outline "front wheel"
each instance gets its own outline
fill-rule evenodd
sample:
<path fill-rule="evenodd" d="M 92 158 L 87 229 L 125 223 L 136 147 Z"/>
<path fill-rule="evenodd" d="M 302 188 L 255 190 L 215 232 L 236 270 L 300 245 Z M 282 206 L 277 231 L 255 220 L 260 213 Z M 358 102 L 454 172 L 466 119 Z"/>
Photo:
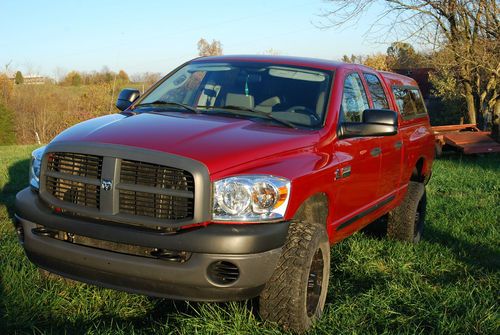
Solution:
<path fill-rule="evenodd" d="M 309 329 L 315 321 L 322 315 L 327 295 L 330 270 L 330 247 L 326 230 L 324 226 L 316 223 L 303 222 L 297 221 L 290 224 L 288 235 L 276 268 L 271 278 L 260 295 L 259 304 L 260 315 L 263 319 L 276 322 L 285 329 L 300 333 Z"/>

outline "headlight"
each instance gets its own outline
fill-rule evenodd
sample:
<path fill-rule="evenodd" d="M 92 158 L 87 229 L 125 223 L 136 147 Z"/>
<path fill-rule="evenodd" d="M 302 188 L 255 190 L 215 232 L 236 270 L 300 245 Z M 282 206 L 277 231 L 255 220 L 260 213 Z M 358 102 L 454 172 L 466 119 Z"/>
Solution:
<path fill-rule="evenodd" d="M 278 220 L 283 218 L 287 207 L 290 194 L 290 182 L 288 179 L 271 176 L 261 175 L 249 175 L 227 178 L 214 182 L 214 188 L 213 221 L 251 221 L 256 222 L 263 221 Z"/>
<path fill-rule="evenodd" d="M 29 174 L 30 186 L 38 191 L 39 187 L 39 180 L 41 167 L 41 163 L 42 157 L 46 147 L 45 146 L 34 150 L 31 155 Z"/>

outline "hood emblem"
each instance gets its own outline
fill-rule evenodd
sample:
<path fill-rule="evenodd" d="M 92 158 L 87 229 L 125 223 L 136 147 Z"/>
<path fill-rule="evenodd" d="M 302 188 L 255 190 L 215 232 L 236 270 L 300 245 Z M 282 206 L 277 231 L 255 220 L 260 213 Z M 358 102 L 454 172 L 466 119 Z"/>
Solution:
<path fill-rule="evenodd" d="M 101 182 L 101 189 L 105 191 L 110 191 L 112 188 L 112 180 L 106 179 L 102 179 Z"/>

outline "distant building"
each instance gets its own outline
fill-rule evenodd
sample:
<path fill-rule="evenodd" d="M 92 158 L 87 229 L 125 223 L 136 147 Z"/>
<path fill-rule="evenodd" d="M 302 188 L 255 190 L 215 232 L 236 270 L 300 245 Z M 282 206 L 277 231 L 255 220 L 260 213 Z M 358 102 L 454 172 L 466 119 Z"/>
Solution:
<path fill-rule="evenodd" d="M 40 84 L 44 84 L 47 82 L 47 78 L 42 76 L 24 76 L 23 79 L 23 84 L 28 84 L 33 85 Z M 8 79 L 12 80 L 11 81 L 15 82 L 15 77 L 13 77 Z"/>

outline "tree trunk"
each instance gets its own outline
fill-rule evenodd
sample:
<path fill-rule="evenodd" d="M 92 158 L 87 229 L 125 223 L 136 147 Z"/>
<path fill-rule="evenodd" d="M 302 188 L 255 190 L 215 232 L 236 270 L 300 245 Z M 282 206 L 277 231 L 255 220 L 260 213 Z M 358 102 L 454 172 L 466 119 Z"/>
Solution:
<path fill-rule="evenodd" d="M 476 110 L 474 98 L 473 89 L 470 83 L 468 82 L 464 82 L 465 93 L 465 97 L 467 105 L 469 122 L 473 124 L 477 124 L 476 117 Z"/>
<path fill-rule="evenodd" d="M 492 118 L 492 136 L 496 141 L 500 143 L 500 98 L 497 98 L 494 108 Z"/>

